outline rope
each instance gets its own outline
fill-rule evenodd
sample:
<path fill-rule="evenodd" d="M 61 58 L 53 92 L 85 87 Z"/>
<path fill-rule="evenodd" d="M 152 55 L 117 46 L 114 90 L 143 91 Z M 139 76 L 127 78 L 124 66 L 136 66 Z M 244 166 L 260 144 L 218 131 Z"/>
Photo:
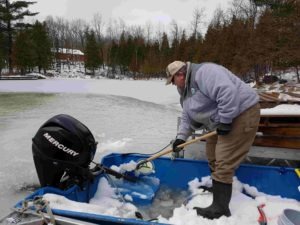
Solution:
<path fill-rule="evenodd" d="M 14 210 L 20 214 L 16 216 L 19 218 L 14 218 L 14 220 L 20 220 L 21 222 L 20 216 L 22 216 L 27 213 L 28 213 L 29 210 L 33 211 L 32 207 L 33 208 L 37 216 L 39 216 L 43 219 L 44 223 L 50 225 L 54 225 L 56 224 L 54 216 L 50 207 L 49 202 L 43 199 L 42 196 L 37 196 L 33 199 L 25 200 L 22 202 L 22 207 L 20 208 L 14 208 Z M 49 219 L 47 219 L 45 215 L 48 215 Z M 46 213 L 43 212 L 45 211 Z"/>

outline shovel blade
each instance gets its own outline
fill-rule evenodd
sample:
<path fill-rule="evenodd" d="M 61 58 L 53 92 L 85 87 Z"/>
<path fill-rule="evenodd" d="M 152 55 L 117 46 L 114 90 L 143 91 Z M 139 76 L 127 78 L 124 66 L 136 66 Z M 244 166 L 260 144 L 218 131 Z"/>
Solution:
<path fill-rule="evenodd" d="M 136 181 L 134 182 L 127 181 L 123 179 L 117 179 L 113 181 L 115 186 L 118 188 L 119 192 L 123 197 L 126 201 L 133 202 L 136 204 L 140 205 L 144 205 L 151 204 L 154 197 L 159 188 L 160 184 L 160 182 L 158 178 L 150 176 L 140 176 L 142 177 L 138 177 Z"/>

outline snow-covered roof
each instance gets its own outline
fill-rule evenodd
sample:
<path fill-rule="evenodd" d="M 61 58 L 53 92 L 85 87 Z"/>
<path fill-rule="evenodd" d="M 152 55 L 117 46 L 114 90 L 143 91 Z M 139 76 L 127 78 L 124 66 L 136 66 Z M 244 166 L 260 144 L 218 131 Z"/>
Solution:
<path fill-rule="evenodd" d="M 62 48 L 58 48 L 58 50 L 59 53 L 67 54 L 78 55 L 84 55 L 84 53 L 80 50 L 76 49 Z M 53 48 L 52 47 L 52 52 L 56 52 L 57 50 L 57 49 Z"/>

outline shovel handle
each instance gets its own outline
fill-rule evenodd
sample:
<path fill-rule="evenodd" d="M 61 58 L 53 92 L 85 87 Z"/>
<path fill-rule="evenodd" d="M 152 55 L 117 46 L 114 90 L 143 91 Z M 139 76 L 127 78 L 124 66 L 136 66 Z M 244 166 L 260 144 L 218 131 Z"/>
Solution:
<path fill-rule="evenodd" d="M 211 132 L 196 138 L 186 142 L 182 144 L 177 146 L 177 147 L 182 148 L 186 146 L 201 140 L 208 138 L 217 134 L 216 131 L 212 131 L 214 132 Z M 147 162 L 151 161 L 159 157 L 167 154 L 172 152 L 173 150 L 174 149 L 170 148 L 153 155 L 150 157 L 144 160 Z"/>

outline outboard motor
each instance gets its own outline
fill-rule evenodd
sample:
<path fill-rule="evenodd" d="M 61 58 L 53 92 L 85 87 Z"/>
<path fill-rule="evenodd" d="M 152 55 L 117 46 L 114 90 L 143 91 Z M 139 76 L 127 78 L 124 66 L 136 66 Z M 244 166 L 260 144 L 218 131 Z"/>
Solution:
<path fill-rule="evenodd" d="M 63 189 L 67 188 L 74 184 L 81 185 L 84 181 L 93 179 L 92 173 L 90 170 L 89 165 L 93 159 L 96 150 L 97 144 L 91 132 L 86 126 L 76 119 L 68 115 L 60 114 L 51 118 L 41 126 L 32 140 L 33 141 L 32 146 L 33 157 L 38 176 L 41 186 L 51 186 Z"/>

